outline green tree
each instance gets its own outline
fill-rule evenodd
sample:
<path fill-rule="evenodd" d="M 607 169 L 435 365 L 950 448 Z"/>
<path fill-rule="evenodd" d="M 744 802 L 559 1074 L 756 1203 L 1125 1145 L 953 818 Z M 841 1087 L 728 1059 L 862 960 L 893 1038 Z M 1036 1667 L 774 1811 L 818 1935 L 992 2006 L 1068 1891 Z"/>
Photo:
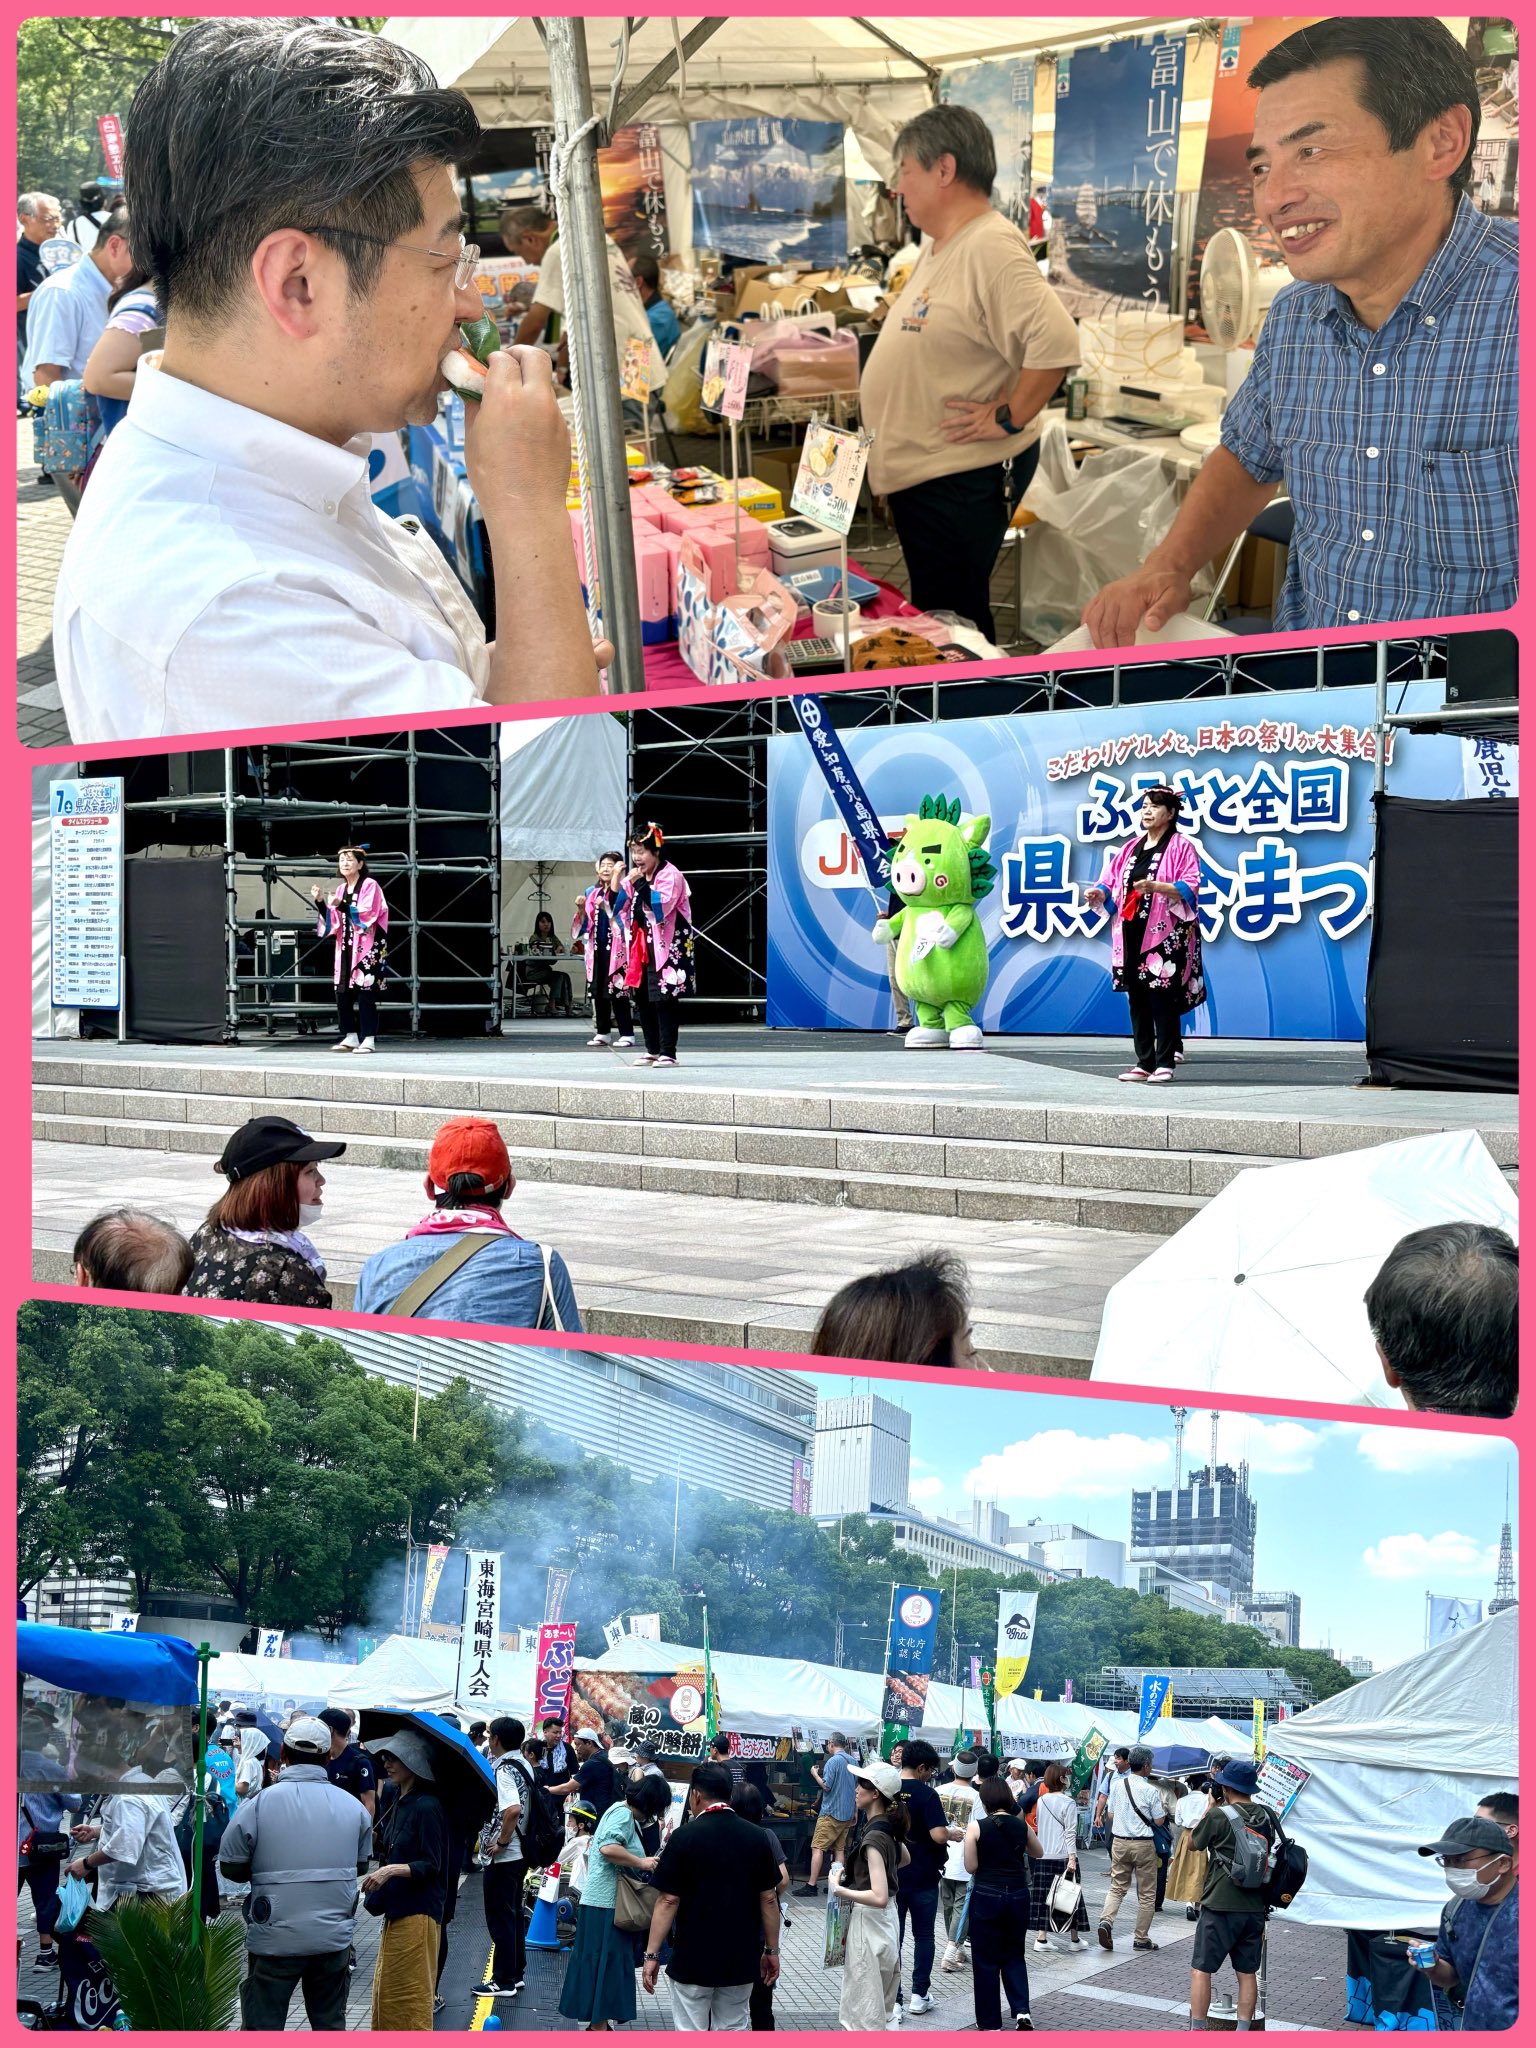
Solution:
<path fill-rule="evenodd" d="M 116 112 L 127 126 L 129 106 L 138 85 L 157 65 L 177 35 L 196 24 L 192 21 L 158 17 L 63 17 L 46 14 L 21 22 L 17 42 L 18 190 L 49 190 L 72 206 L 80 184 L 106 172 L 97 125 L 98 117 Z M 343 24 L 375 32 L 383 25 L 383 17 L 335 17 Z"/>

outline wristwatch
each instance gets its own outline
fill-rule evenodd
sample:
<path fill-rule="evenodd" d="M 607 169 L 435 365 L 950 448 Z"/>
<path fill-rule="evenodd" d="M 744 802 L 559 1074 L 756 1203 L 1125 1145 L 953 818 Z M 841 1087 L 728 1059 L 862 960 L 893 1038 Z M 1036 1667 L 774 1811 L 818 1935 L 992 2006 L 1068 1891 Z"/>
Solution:
<path fill-rule="evenodd" d="M 780 1951 L 775 1948 L 765 1948 L 763 1952 L 767 1956 L 777 1957 Z"/>
<path fill-rule="evenodd" d="M 643 1954 L 642 1961 L 647 1962 L 655 1960 L 659 1960 L 659 1953 L 647 1951 Z"/>
<path fill-rule="evenodd" d="M 995 419 L 1007 434 L 1016 435 L 1024 431 L 1023 427 L 1014 425 L 1011 415 L 1011 402 L 1005 401 L 996 408 Z"/>

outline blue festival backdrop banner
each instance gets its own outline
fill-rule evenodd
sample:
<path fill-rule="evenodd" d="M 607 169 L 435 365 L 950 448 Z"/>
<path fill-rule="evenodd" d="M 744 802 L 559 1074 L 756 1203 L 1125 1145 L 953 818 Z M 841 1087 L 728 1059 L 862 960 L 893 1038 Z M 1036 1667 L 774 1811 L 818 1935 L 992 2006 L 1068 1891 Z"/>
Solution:
<path fill-rule="evenodd" d="M 1368 686 L 1110 709 L 1094 709 L 852 730 L 837 737 L 883 826 L 893 836 L 927 793 L 959 799 L 965 815 L 989 815 L 997 884 L 978 907 L 989 950 L 990 980 L 976 1018 L 990 1033 L 1124 1035 L 1128 1003 L 1111 985 L 1108 917 L 1083 901 L 1114 850 L 1136 834 L 1140 791 L 1164 782 L 1183 792 L 1182 827 L 1200 851 L 1208 1000 L 1186 1027 L 1192 1035 L 1361 1041 L 1371 899 L 1374 690 Z M 893 1017 L 884 950 L 870 938 L 875 913 L 853 842 L 813 748 L 799 731 L 768 742 L 768 1023 L 774 1027 L 888 1029 Z M 1389 734 L 1392 794 L 1449 800 L 1483 793 L 1456 737 Z M 1435 710 L 1444 702 L 1442 683 L 1394 684 L 1391 711 Z"/>
<path fill-rule="evenodd" d="M 998 164 L 992 200 L 996 209 L 1023 232 L 1028 230 L 1032 141 L 1035 58 L 1031 55 L 1010 60 L 991 60 L 947 69 L 941 74 L 940 95 L 943 102 L 963 106 L 980 115 L 992 134 Z"/>
<path fill-rule="evenodd" d="M 769 117 L 753 117 L 691 124 L 695 243 L 749 262 L 770 263 L 794 259 L 825 266 L 847 257 L 844 130 L 841 124 Z"/>
<path fill-rule="evenodd" d="M 1074 316 L 1098 316 L 1122 307 L 1168 307 L 1185 48 L 1182 32 L 1077 51 L 1057 63 L 1050 254 L 1051 281 Z"/>

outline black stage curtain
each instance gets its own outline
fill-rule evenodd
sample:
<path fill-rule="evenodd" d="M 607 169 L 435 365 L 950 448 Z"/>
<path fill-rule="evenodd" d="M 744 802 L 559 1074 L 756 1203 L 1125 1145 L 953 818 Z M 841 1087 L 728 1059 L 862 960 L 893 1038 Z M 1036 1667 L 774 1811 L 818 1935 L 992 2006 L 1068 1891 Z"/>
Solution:
<path fill-rule="evenodd" d="M 1367 1057 L 1373 1080 L 1404 1085 L 1513 1092 L 1517 1087 L 1518 801 L 1509 798 L 1438 801 L 1387 797 L 1376 798 L 1375 901 L 1366 992 Z"/>
<path fill-rule="evenodd" d="M 226 939 L 224 865 L 221 859 L 127 859 L 125 862 L 125 948 L 127 956 L 127 1032 L 135 1039 L 204 1044 L 221 1042 L 225 1028 Z"/>

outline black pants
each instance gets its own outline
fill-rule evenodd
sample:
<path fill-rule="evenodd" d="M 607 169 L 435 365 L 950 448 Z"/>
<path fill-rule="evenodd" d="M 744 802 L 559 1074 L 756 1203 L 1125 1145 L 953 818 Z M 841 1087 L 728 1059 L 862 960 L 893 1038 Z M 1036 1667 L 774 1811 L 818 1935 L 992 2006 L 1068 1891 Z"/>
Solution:
<path fill-rule="evenodd" d="M 373 1038 L 377 1032 L 377 1004 L 374 990 L 366 988 L 353 988 L 344 981 L 337 989 L 337 1006 L 342 1036 L 353 1034 L 363 1038 Z"/>
<path fill-rule="evenodd" d="M 308 1956 L 249 1955 L 247 1973 L 241 1989 L 242 2030 L 280 2032 L 284 2029 L 294 1989 L 300 1986 L 311 2031 L 346 2031 L 346 2009 L 350 1977 L 348 1950 Z"/>
<path fill-rule="evenodd" d="M 1161 1912 L 1165 1904 L 1167 1879 L 1170 1860 L 1170 1854 L 1158 1855 L 1154 1910 Z"/>
<path fill-rule="evenodd" d="M 492 1980 L 504 1988 L 510 1988 L 524 1979 L 526 1963 L 523 1893 L 526 1863 L 519 1862 L 487 1864 L 484 1873 L 484 1903 L 487 1927 L 493 1942 Z"/>
<path fill-rule="evenodd" d="M 1130 978 L 1127 985 L 1136 1062 L 1147 1073 L 1161 1067 L 1173 1070 L 1175 1053 L 1181 1046 L 1181 997 L 1178 992 L 1154 991 L 1139 979 Z"/>
<path fill-rule="evenodd" d="M 1002 2030 L 1001 1993 L 1005 1991 L 1014 2017 L 1030 2012 L 1030 1995 L 1027 1962 L 1029 1897 L 1027 1884 L 1016 1892 L 1004 1894 L 972 1887 L 969 1921 L 976 2026 L 979 2031 Z"/>
<path fill-rule="evenodd" d="M 764 1984 L 760 1976 L 752 1982 L 749 1999 L 749 2031 L 776 2031 L 773 2004 L 773 1988 Z"/>
<path fill-rule="evenodd" d="M 622 982 L 610 981 L 609 970 L 598 960 L 595 964 L 591 987 L 597 1033 L 606 1035 L 616 1028 L 621 1036 L 633 1036 L 633 1020 L 629 996 Z"/>
<path fill-rule="evenodd" d="M 31 1895 L 40 1945 L 52 1935 L 59 1913 L 59 1881 L 62 1859 L 41 1859 L 35 1862 L 18 1866 L 18 1894 L 24 1882 Z"/>
<path fill-rule="evenodd" d="M 679 999 L 674 996 L 661 996 L 653 999 L 643 984 L 633 992 L 647 1052 L 653 1056 L 676 1057 L 679 1025 Z"/>
<path fill-rule="evenodd" d="M 1010 476 L 1005 450 L 988 468 L 937 477 L 888 495 L 890 511 L 908 570 L 912 602 L 924 611 L 948 610 L 970 620 L 990 641 L 995 637 L 991 598 L 991 578 L 1013 509 L 1038 464 L 1038 442 L 1012 459 Z"/>

